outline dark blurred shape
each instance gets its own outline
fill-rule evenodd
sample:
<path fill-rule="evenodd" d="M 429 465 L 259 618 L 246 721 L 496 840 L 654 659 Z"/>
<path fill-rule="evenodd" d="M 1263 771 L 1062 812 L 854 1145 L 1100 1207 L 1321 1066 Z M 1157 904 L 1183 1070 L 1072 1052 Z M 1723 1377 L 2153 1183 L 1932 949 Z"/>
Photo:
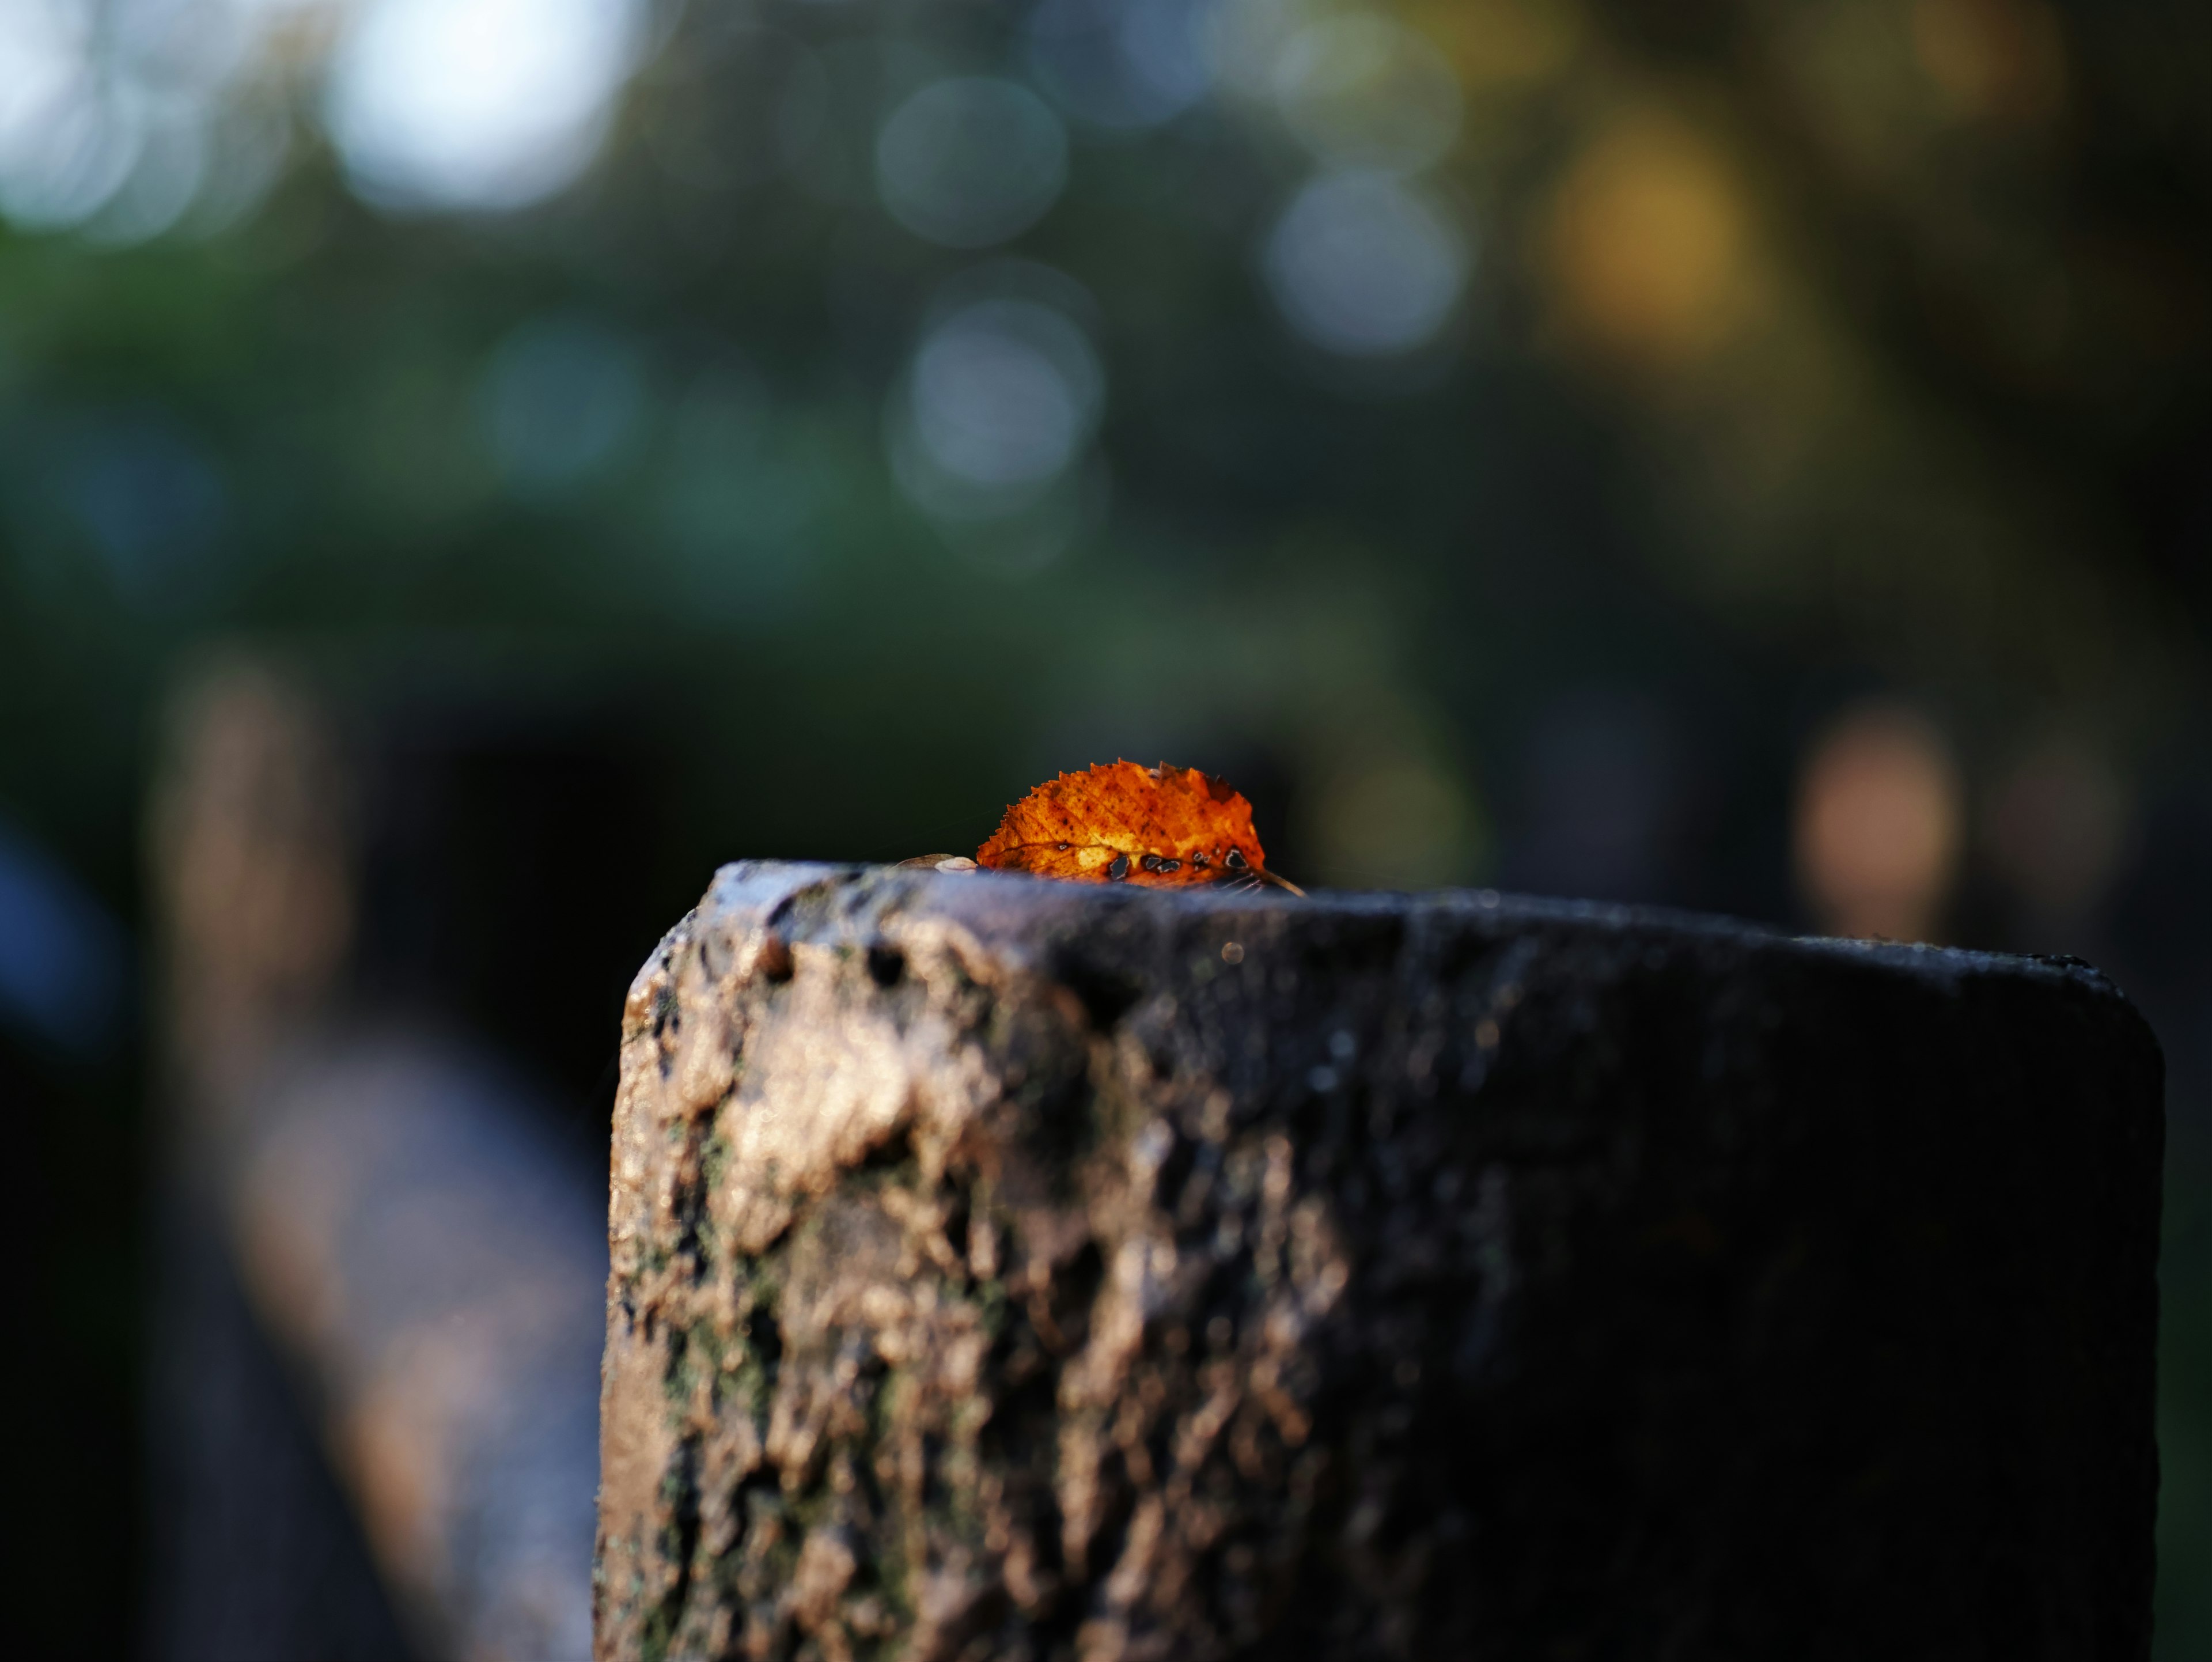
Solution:
<path fill-rule="evenodd" d="M 2162 1655 L 2192 1659 L 2203 1653 L 2195 1638 L 2212 1629 L 2212 1439 L 2207 1436 L 2205 1405 L 2212 1403 L 2212 960 L 2203 944 L 2212 937 L 2212 786 L 2194 768 L 2147 795 L 2113 886 L 2102 952 L 2160 1034 L 2168 1060 L 2169 1133 L 2160 1345 L 2160 1573 L 2157 1602 Z"/>
<path fill-rule="evenodd" d="M 2044 951 L 2078 949 L 2126 854 L 2130 809 L 2122 780 L 2106 758 L 2075 737 L 2057 735 L 2031 748 L 2004 774 L 1990 807 L 1987 836 L 1993 866 L 2018 897 L 2023 943 Z"/>
<path fill-rule="evenodd" d="M 1826 933 L 1910 941 L 1929 939 L 1936 929 L 1955 874 L 1963 831 L 1962 788 L 1949 748 L 1926 718 L 1901 705 L 1874 703 L 1845 713 L 1819 738 L 1807 756 L 1797 795 L 1795 843 L 1798 873 L 1807 901 Z"/>
<path fill-rule="evenodd" d="M 2172 786 L 2152 801 L 2143 816 L 2136 850 L 2116 886 L 2111 927 L 2112 961 L 2159 1028 L 2175 1083 L 2175 1113 L 2201 1137 L 2212 1138 L 2212 961 L 2203 944 L 2212 936 L 2212 789 L 2199 781 Z"/>
<path fill-rule="evenodd" d="M 0 1108 L 9 1129 L 9 1200 L 0 1234 L 21 1334 L 11 1358 L 15 1440 L 11 1448 L 10 1488 L 37 1498 L 39 1517 L 10 1553 L 13 1598 L 4 1629 L 12 1653 L 108 1655 L 127 1647 L 143 1596 L 143 1543 L 134 1500 L 142 1485 L 136 1417 L 143 1241 L 131 1100 L 137 1086 L 131 988 L 132 944 L 113 916 L 49 850 L 0 821 Z"/>
<path fill-rule="evenodd" d="M 1648 904 L 1677 899 L 1690 803 L 1682 740 L 1663 709 L 1648 697 L 1587 689 L 1562 698 L 1536 721 L 1528 741 L 1514 837 L 1498 880 L 1506 886 L 1537 893 Z"/>
<path fill-rule="evenodd" d="M 80 424 L 64 452 L 65 491 L 73 515 L 89 539 L 115 591 L 128 604 L 142 611 L 204 602 L 216 588 L 229 504 L 226 487 L 211 459 L 181 424 L 157 411 L 118 411 Z"/>
<path fill-rule="evenodd" d="M 592 687 L 466 679 L 453 682 L 432 674 L 374 681 L 347 705 L 360 788 L 358 891 L 361 923 L 349 970 L 349 1007 L 364 1017 L 419 1030 L 474 1036 L 526 1069 L 573 1158 L 602 1163 L 619 1009 L 630 977 L 657 938 L 666 900 L 648 851 L 663 833 L 653 727 L 629 701 L 611 700 Z"/>
<path fill-rule="evenodd" d="M 656 162 L 681 184 L 706 192 L 736 192 L 762 186 L 799 164 L 821 136 L 830 99 L 829 80 L 818 55 L 796 35 L 738 19 L 733 8 L 721 8 L 688 52 L 671 55 L 652 70 L 653 81 L 683 88 L 692 95 L 653 99 L 647 107 L 641 135 Z"/>
<path fill-rule="evenodd" d="M 298 1380 L 250 1307 L 228 1247 L 206 1219 L 171 1215 L 155 1225 L 161 1245 L 146 1429 L 155 1526 L 148 1594 L 151 1618 L 143 1648 L 148 1662 L 403 1662 L 413 1653 L 373 1567 L 367 1543 L 334 1476 Z"/>
<path fill-rule="evenodd" d="M 125 1009 L 129 956 L 127 940 L 114 919 L 47 855 L 0 822 L 0 1021 L 76 1056 L 94 1056 L 114 1039 Z"/>
<path fill-rule="evenodd" d="M 0 1248 L 9 1267 L 10 1304 L 19 1336 L 9 1349 L 9 1494 L 30 1498 L 37 1511 L 9 1549 L 3 1632 L 8 1654 L 28 1657 L 105 1657 L 127 1654 L 137 1637 L 146 1558 L 142 1510 L 141 1323 L 145 1223 L 141 1213 L 134 1048 L 126 1023 L 94 1052 L 60 1049 L 29 1031 L 0 1020 L 0 1107 L 9 1128 L 9 1204 L 0 1210 Z"/>
<path fill-rule="evenodd" d="M 156 1402 L 161 1557 L 152 1642 L 161 1656 L 224 1658 L 258 1621 L 285 1636 L 268 1654 L 375 1654 L 386 1593 L 412 1648 L 430 1658 L 580 1659 L 589 1652 L 589 1573 L 605 1226 L 590 1102 L 621 994 L 614 968 L 643 953 L 605 925 L 623 885 L 575 881 L 575 873 L 619 869 L 613 838 L 642 807 L 579 704 L 474 698 L 422 673 L 331 678 L 240 656 L 206 670 L 180 694 L 156 813 L 158 868 L 169 926 L 169 1038 L 179 1114 Z M 238 1414 L 240 1393 L 298 1397 L 289 1413 Z M 337 1483 L 306 1452 L 312 1434 Z"/>

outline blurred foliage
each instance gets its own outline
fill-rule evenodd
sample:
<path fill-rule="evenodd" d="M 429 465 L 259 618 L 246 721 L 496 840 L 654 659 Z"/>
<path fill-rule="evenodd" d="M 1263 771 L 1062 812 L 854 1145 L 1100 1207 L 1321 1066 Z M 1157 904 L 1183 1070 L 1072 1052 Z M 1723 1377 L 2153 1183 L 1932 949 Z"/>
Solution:
<path fill-rule="evenodd" d="M 69 230 L 20 221 L 0 236 L 0 808 L 136 919 L 137 795 L 163 686 L 211 641 L 257 636 L 370 679 L 621 705 L 659 764 L 665 800 L 638 807 L 659 922 L 682 910 L 716 858 L 773 852 L 871 859 L 971 847 L 1036 779 L 1115 755 L 1208 765 L 1253 795 L 1273 865 L 1320 881 L 1399 885 L 1486 880 L 1806 921 L 1789 869 L 1790 782 L 1813 733 L 1865 694 L 1910 702 L 1955 752 L 1967 823 L 1943 928 L 1968 943 L 2096 955 L 2142 995 L 2170 1046 L 2176 1112 L 2161 1655 L 2212 1653 L 2212 1372 L 2207 1372 L 2212 974 L 2202 820 L 2212 587 L 2212 20 L 2179 0 L 1695 0 L 981 4 L 696 1 L 639 12 L 639 65 L 597 159 L 575 183 L 506 213 L 402 211 L 319 90 L 343 7 L 284 7 L 207 105 L 283 135 L 153 214 L 158 143 Z M 2103 807 L 2039 904 L 2038 779 Z M 110 7 L 106 51 L 129 56 L 132 21 L 191 15 L 191 0 Z"/>

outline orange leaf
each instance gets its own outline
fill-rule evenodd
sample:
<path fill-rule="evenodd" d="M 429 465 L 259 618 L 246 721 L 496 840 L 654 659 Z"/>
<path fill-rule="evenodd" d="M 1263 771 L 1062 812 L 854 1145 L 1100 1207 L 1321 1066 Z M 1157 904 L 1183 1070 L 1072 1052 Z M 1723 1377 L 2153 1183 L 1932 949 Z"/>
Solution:
<path fill-rule="evenodd" d="M 978 849 L 975 861 L 983 867 L 1073 880 L 1171 886 L 1230 881 L 1294 886 L 1267 872 L 1248 801 L 1227 784 L 1198 770 L 1119 762 L 1055 777 L 1009 807 L 996 833 Z"/>

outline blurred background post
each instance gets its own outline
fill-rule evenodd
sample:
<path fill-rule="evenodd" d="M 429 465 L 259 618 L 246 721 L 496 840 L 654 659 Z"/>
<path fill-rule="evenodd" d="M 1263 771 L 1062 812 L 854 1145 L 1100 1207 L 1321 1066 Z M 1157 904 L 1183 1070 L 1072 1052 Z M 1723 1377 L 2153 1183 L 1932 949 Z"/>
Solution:
<path fill-rule="evenodd" d="M 1729 911 L 1788 926 L 2090 957 L 2143 1004 L 2170 1062 L 2159 1654 L 2212 1654 L 2212 39 L 2184 0 L 0 0 L 0 1081 L 24 1134 L 13 1239 L 38 1356 L 25 1457 L 46 1521 L 16 1608 L 40 1654 L 578 1656 L 576 1539 L 587 1543 L 602 1141 L 623 988 L 719 859 L 747 854 L 877 859 L 972 847 L 1038 778 L 1117 755 L 1207 766 L 1253 797 L 1273 866 L 1323 885 L 1499 886 Z"/>

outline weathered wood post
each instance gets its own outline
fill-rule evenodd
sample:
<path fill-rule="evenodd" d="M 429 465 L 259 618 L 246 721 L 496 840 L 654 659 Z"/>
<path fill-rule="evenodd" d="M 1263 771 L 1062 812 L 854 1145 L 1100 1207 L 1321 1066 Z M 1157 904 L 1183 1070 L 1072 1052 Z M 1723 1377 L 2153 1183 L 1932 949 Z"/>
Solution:
<path fill-rule="evenodd" d="M 1465 894 L 1291 898 L 1146 892 L 1007 877 L 751 863 L 727 868 L 637 978 L 626 1017 L 615 1135 L 596 1637 L 603 1662 L 698 1657 L 2130 1658 L 2147 1653 L 2155 1470 L 2152 1411 L 2162 1064 L 2151 1033 L 2113 987 L 2081 964 L 1781 938 L 1714 922 Z"/>

